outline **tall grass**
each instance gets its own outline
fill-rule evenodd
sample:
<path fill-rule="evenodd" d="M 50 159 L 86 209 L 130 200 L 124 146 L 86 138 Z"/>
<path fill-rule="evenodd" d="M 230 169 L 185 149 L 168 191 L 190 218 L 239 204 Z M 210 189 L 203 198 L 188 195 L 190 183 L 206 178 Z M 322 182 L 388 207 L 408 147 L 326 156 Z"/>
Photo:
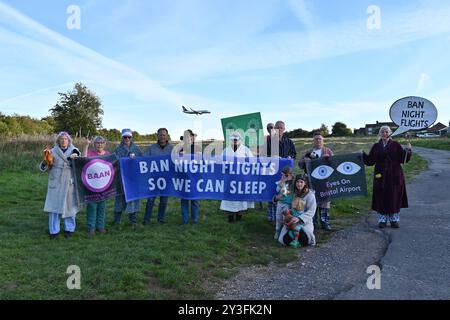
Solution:
<path fill-rule="evenodd" d="M 404 139 L 400 141 L 405 144 L 409 142 L 413 147 L 415 146 L 428 148 L 444 150 L 450 151 L 450 135 L 449 135 L 437 138 L 416 138 L 408 140 Z"/>

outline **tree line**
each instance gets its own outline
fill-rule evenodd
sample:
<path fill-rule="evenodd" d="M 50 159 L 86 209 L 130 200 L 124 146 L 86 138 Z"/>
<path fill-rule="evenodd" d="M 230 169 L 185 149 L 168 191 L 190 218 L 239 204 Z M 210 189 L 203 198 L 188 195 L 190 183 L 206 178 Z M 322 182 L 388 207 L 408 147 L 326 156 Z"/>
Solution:
<path fill-rule="evenodd" d="M 97 135 L 101 135 L 110 141 L 121 141 L 121 131 L 117 129 L 108 129 L 102 128 L 102 119 L 103 111 L 101 101 L 94 93 L 81 83 L 77 83 L 72 90 L 64 93 L 58 93 L 59 97 L 58 102 L 49 110 L 50 116 L 40 119 L 35 119 L 28 116 L 22 116 L 15 114 L 11 116 L 4 115 L 0 111 L 0 137 L 18 137 L 24 135 L 49 135 L 63 131 L 67 132 L 74 137 L 81 137 L 90 138 Z M 133 131 L 133 139 L 136 141 L 155 141 L 157 138 L 157 134 L 140 135 L 137 131 Z"/>
<path fill-rule="evenodd" d="M 353 131 L 349 128 L 348 128 L 346 124 L 341 122 L 336 122 L 332 127 L 330 132 L 329 127 L 322 123 L 320 128 L 311 130 L 311 131 L 304 130 L 300 128 L 292 131 L 286 132 L 286 136 L 290 138 L 309 138 L 313 137 L 316 133 L 320 133 L 323 137 L 338 137 L 353 136 Z"/>
<path fill-rule="evenodd" d="M 96 135 L 100 135 L 111 141 L 119 141 L 121 138 L 121 132 L 117 129 L 108 129 L 102 128 L 102 116 L 104 114 L 100 98 L 81 83 L 76 83 L 73 89 L 63 93 L 58 93 L 59 98 L 56 104 L 49 110 L 50 115 L 39 120 L 26 116 L 22 116 L 15 114 L 11 116 L 3 115 L 0 111 L 0 137 L 17 137 L 23 135 L 47 135 L 63 131 L 66 131 L 74 137 L 92 137 Z M 286 133 L 289 138 L 305 138 L 312 137 L 314 133 L 319 132 L 325 137 L 332 136 L 350 136 L 354 133 L 343 122 L 337 122 L 332 126 L 331 133 L 328 127 L 323 123 L 320 128 L 311 131 L 307 131 L 300 128 Z M 134 140 L 139 141 L 150 140 L 155 141 L 157 138 L 157 134 L 142 135 L 135 131 L 133 131 Z"/>

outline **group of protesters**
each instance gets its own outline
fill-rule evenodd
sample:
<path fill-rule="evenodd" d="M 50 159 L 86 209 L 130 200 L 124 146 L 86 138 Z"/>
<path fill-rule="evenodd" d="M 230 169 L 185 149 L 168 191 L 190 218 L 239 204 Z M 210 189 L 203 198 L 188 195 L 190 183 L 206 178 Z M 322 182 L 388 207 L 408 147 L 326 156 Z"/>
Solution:
<path fill-rule="evenodd" d="M 277 184 L 277 193 L 268 204 L 267 221 L 275 226 L 275 240 L 293 247 L 315 245 L 314 230 L 320 226 L 325 231 L 331 231 L 330 216 L 331 202 L 317 202 L 306 171 L 306 163 L 315 159 L 334 156 L 332 150 L 324 145 L 324 138 L 319 132 L 313 135 L 313 147 L 299 159 L 298 165 L 304 173 L 294 176 L 292 168 L 284 168 L 280 179 Z M 76 228 L 76 215 L 81 209 L 77 199 L 73 174 L 71 169 L 71 161 L 77 157 L 94 157 L 107 155 L 106 140 L 99 136 L 87 142 L 82 154 L 74 145 L 68 132 L 62 132 L 57 135 L 55 146 L 51 150 L 52 158 L 45 158 L 40 165 L 41 171 L 49 171 L 48 189 L 44 209 L 49 215 L 49 231 L 51 241 L 60 235 L 60 216 L 64 221 L 64 237 L 71 237 Z M 389 221 L 391 227 L 399 229 L 400 209 L 408 207 L 404 175 L 400 164 L 410 161 L 412 152 L 410 144 L 404 148 L 391 138 L 391 131 L 389 127 L 381 127 L 379 135 L 380 139 L 373 146 L 369 154 L 361 151 L 361 156 L 365 164 L 369 166 L 375 165 L 372 209 L 379 213 L 379 227 L 384 229 Z M 171 155 L 175 146 L 169 142 L 169 132 L 165 127 L 157 130 L 158 140 L 143 152 L 133 140 L 132 129 L 123 129 L 121 133 L 121 141 L 114 151 L 116 158 Z M 296 160 L 297 152 L 293 141 L 285 135 L 285 123 L 278 120 L 275 124 L 269 123 L 267 127 L 268 134 L 263 149 L 258 149 L 258 154 Z M 118 179 L 116 196 L 114 206 L 114 227 L 120 229 L 122 213 L 126 213 L 133 229 L 138 228 L 137 215 L 140 210 L 140 200 L 126 202 L 121 179 Z M 89 236 L 106 233 L 105 224 L 106 201 L 87 203 L 87 228 Z M 253 202 L 221 200 L 220 209 L 228 215 L 228 221 L 232 223 L 240 221 L 247 210 L 255 207 Z M 182 224 L 199 224 L 199 200 L 180 199 Z M 252 151 L 242 143 L 242 136 L 236 131 L 229 136 L 230 141 L 223 154 L 227 156 L 244 157 L 253 157 Z M 201 146 L 195 143 L 196 136 L 192 130 L 186 130 L 183 137 L 186 150 L 180 149 L 179 153 L 202 154 Z M 162 224 L 167 222 L 166 215 L 169 197 L 160 196 L 157 217 L 157 221 Z M 142 223 L 146 225 L 150 223 L 156 198 L 149 198 L 147 202 Z M 278 141 L 278 150 L 273 154 L 272 142 Z M 92 142 L 95 149 L 88 149 Z"/>

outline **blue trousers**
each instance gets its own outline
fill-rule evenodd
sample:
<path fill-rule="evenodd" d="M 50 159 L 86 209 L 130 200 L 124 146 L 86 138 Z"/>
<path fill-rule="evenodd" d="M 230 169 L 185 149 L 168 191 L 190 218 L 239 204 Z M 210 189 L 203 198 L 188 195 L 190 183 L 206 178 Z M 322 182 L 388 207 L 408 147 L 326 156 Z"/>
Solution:
<path fill-rule="evenodd" d="M 168 201 L 168 197 L 160 197 L 160 201 L 158 209 L 158 215 L 157 219 L 161 222 L 165 222 L 165 218 L 167 207 Z M 149 198 L 146 205 L 146 209 L 144 217 L 144 222 L 149 222 L 152 216 L 152 214 L 154 203 L 156 198 Z"/>
<path fill-rule="evenodd" d="M 60 214 L 54 213 L 49 213 L 49 233 L 52 235 L 58 234 L 60 231 Z M 76 221 L 75 217 L 70 217 L 72 218 L 65 218 L 64 221 L 65 231 L 72 232 L 74 232 L 76 227 Z"/>
<path fill-rule="evenodd" d="M 198 223 L 199 209 L 199 202 L 196 200 L 187 200 L 181 199 L 181 203 L 182 221 L 183 224 L 187 224 L 189 219 L 189 205 L 190 203 L 191 215 L 191 219 L 193 224 L 197 224 Z"/>

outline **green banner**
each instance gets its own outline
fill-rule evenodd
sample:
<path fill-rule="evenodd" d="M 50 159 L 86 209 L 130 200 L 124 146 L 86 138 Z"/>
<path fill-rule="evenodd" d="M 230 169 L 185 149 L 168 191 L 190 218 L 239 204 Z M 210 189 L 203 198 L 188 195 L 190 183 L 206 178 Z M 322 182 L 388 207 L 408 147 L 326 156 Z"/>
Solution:
<path fill-rule="evenodd" d="M 261 118 L 261 113 L 255 113 L 242 115 L 221 119 L 222 126 L 226 145 L 229 145 L 229 138 L 231 134 L 235 131 L 239 131 L 244 140 L 244 144 L 248 147 L 254 147 L 263 145 L 265 143 L 264 134 L 264 129 Z"/>

